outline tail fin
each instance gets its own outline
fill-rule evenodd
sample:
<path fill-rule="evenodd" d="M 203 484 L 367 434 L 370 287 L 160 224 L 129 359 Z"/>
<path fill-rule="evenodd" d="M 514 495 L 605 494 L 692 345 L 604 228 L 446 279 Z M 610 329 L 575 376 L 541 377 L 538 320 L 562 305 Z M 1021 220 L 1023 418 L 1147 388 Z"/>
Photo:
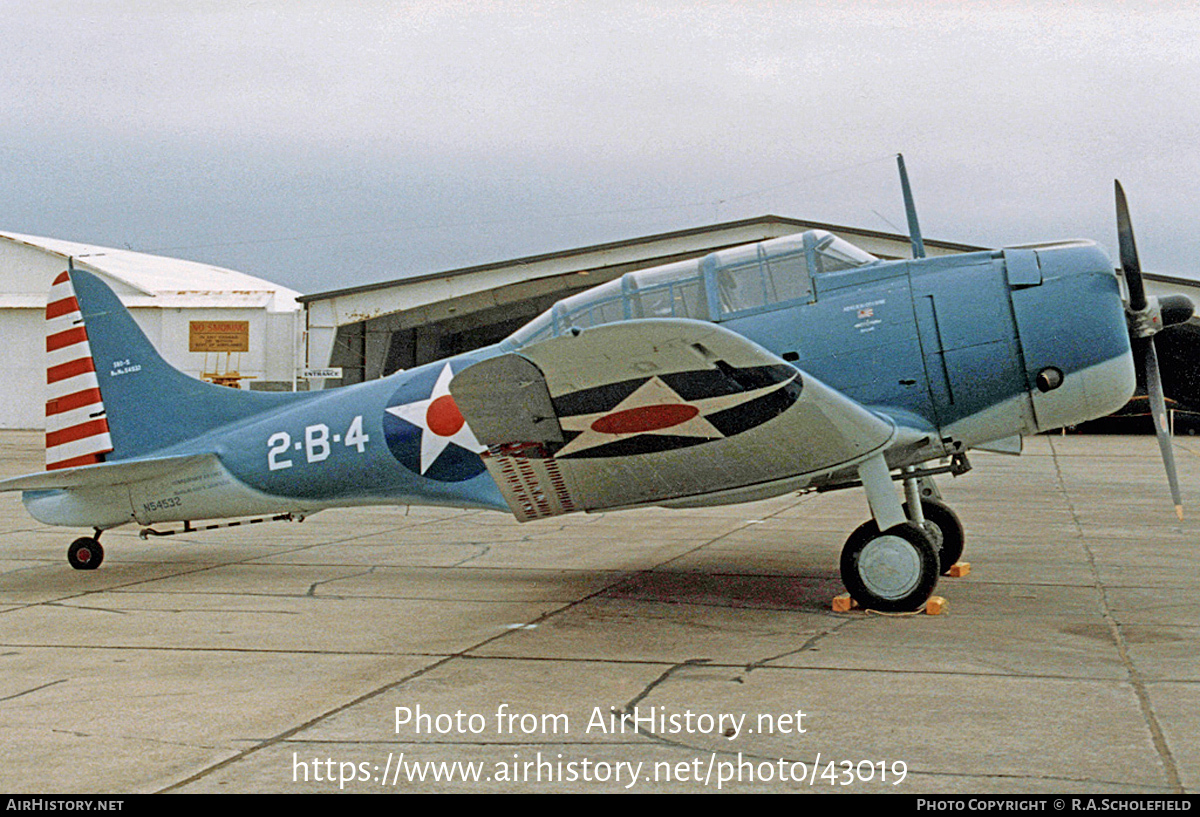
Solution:
<path fill-rule="evenodd" d="M 75 268 L 56 277 L 47 307 L 48 395 L 47 409 L 47 470 L 138 457 L 183 443 L 206 432 L 301 397 L 291 393 L 253 393 L 205 383 L 175 369 L 161 357 L 109 287 L 95 275 Z"/>

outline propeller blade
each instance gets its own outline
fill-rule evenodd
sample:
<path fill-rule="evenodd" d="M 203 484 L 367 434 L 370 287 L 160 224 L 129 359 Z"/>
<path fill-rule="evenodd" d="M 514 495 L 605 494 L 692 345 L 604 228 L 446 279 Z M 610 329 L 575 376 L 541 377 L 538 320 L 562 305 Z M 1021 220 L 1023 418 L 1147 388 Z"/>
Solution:
<path fill-rule="evenodd" d="M 1136 312 L 1146 308 L 1147 303 L 1135 241 L 1133 229 L 1125 194 L 1119 181 L 1115 181 L 1116 207 L 1120 260 L 1129 294 L 1129 307 Z"/>
<path fill-rule="evenodd" d="M 1133 338 L 1132 344 L 1138 365 L 1144 377 L 1153 421 L 1177 516 L 1181 521 L 1183 516 L 1181 495 L 1173 452 L 1164 395 L 1156 350 L 1152 334 Z M 1129 295 L 1128 309 L 1134 313 L 1144 311 L 1148 305 L 1126 196 L 1119 181 L 1114 181 L 1120 259 Z M 1168 316 L 1175 322 L 1182 322 L 1191 317 L 1189 299 L 1179 297 L 1178 302 L 1168 299 Z"/>
<path fill-rule="evenodd" d="M 1155 346 L 1153 338 L 1147 337 L 1135 341 L 1140 364 L 1146 377 L 1146 383 L 1152 417 L 1177 516 L 1182 522 L 1183 516 L 1181 495 L 1173 452 L 1167 413 Z"/>

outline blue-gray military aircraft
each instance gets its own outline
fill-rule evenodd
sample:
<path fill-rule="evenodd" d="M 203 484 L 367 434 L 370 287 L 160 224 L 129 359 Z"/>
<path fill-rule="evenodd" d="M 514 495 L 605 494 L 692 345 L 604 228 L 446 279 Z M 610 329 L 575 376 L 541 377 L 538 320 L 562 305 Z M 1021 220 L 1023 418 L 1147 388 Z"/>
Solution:
<path fill-rule="evenodd" d="M 970 449 L 1016 450 L 1021 436 L 1080 423 L 1120 410 L 1134 393 L 1138 368 L 1144 373 L 1176 510 L 1182 513 L 1153 338 L 1164 326 L 1188 320 L 1193 304 L 1183 296 L 1146 297 L 1123 192 L 1116 186 L 1120 259 L 1129 296 L 1125 301 L 1110 257 L 1091 241 L 1068 241 L 926 258 L 902 158 L 898 159 L 914 258 L 887 262 L 819 229 L 715 252 L 702 258 L 637 271 L 563 300 L 501 343 L 355 386 L 307 393 L 256 393 L 203 383 L 164 362 L 107 285 L 89 272 L 70 269 L 55 280 L 48 305 L 47 471 L 3 481 L 0 490 L 21 490 L 28 512 L 44 523 L 94 529 L 69 547 L 69 562 L 84 570 L 101 564 L 100 532 L 119 525 L 181 522 L 266 516 L 295 518 L 337 506 L 423 504 L 508 510 L 521 522 L 578 511 L 604 511 L 653 505 L 680 508 L 751 501 L 794 491 L 864 487 L 871 517 L 846 540 L 839 567 L 848 592 L 862 607 L 885 611 L 918 610 L 963 551 L 964 526 L 938 495 L 933 475 L 966 472 Z"/>

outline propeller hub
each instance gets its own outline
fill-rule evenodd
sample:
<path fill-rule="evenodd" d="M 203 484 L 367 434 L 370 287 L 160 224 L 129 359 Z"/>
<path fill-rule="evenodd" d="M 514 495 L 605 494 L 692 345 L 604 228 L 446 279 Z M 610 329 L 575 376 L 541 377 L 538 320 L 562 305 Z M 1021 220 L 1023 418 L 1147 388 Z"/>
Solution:
<path fill-rule="evenodd" d="M 1145 297 L 1141 308 L 1136 308 L 1131 304 L 1126 305 L 1126 315 L 1129 331 L 1132 338 L 1148 338 L 1158 333 L 1164 327 L 1161 308 L 1159 300 L 1154 297 Z"/>
<path fill-rule="evenodd" d="M 1132 305 L 1127 305 L 1126 312 L 1130 334 L 1134 338 L 1142 338 L 1151 337 L 1166 327 L 1182 323 L 1190 319 L 1194 313 L 1194 304 L 1188 297 L 1181 295 L 1172 295 L 1161 298 L 1151 296 L 1145 297 L 1145 307 L 1135 310 Z"/>

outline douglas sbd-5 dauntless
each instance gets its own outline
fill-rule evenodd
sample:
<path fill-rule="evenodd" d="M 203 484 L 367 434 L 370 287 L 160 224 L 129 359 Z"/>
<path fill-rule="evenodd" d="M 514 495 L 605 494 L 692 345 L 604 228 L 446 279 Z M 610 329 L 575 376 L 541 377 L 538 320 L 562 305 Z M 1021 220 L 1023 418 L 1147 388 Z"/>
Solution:
<path fill-rule="evenodd" d="M 969 448 L 1016 448 L 1021 436 L 1104 416 L 1124 406 L 1134 392 L 1137 366 L 1145 376 L 1175 505 L 1181 508 L 1152 336 L 1165 325 L 1188 320 L 1193 306 L 1185 297 L 1146 298 L 1123 193 L 1117 185 L 1118 232 L 1128 303 L 1108 255 L 1091 242 L 1071 241 L 926 259 L 901 159 L 901 172 L 914 256 L 910 261 L 882 261 L 828 233 L 814 230 L 629 274 L 564 300 L 499 344 L 355 386 L 300 394 L 253 393 L 202 383 L 166 365 L 107 286 L 88 272 L 69 270 L 55 279 L 48 306 L 47 471 L 1 482 L 3 490 L 21 490 L 30 514 L 48 524 L 94 528 L 95 534 L 72 543 L 67 556 L 76 568 L 95 568 L 101 560 L 100 531 L 120 525 L 235 518 L 256 515 L 302 516 L 325 508 L 369 504 L 426 504 L 508 510 L 521 522 L 566 513 L 656 505 L 680 508 L 749 501 L 798 490 L 863 486 L 872 517 L 849 536 L 840 559 L 843 581 L 860 606 L 882 610 L 916 610 L 963 551 L 963 529 L 955 514 L 938 499 L 933 474 L 965 472 Z"/>

